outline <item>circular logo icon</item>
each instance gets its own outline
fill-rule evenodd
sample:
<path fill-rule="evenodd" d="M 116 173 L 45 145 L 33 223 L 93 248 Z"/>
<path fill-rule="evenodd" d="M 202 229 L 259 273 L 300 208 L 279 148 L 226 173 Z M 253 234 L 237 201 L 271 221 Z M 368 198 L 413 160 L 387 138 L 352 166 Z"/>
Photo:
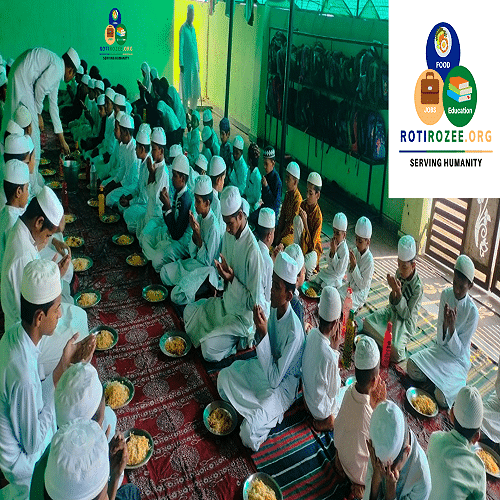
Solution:
<path fill-rule="evenodd" d="M 124 45 L 127 39 L 127 31 L 124 25 L 122 24 L 121 24 L 116 27 L 116 42 L 120 45 Z"/>
<path fill-rule="evenodd" d="M 117 25 L 121 23 L 121 14 L 119 10 L 120 9 L 114 8 L 110 11 L 109 16 L 109 24 L 111 24 L 116 27 Z"/>
<path fill-rule="evenodd" d="M 414 96 L 416 110 L 419 117 L 422 122 L 427 125 L 432 125 L 438 122 L 443 113 L 443 104 L 442 97 L 443 81 L 438 72 L 427 69 L 419 77 L 416 84 Z"/>
<path fill-rule="evenodd" d="M 443 80 L 444 80 L 451 69 L 460 63 L 460 45 L 457 34 L 450 24 L 442 22 L 434 26 L 430 32 L 428 37 L 426 49 L 426 55 L 427 65 L 430 70 L 438 72 Z"/>
<path fill-rule="evenodd" d="M 115 9 L 113 9 L 112 13 L 113 19 L 115 22 L 118 18 L 118 11 Z"/>
<path fill-rule="evenodd" d="M 113 25 L 108 25 L 105 30 L 105 40 L 108 45 L 112 45 L 115 41 L 115 29 Z"/>
<path fill-rule="evenodd" d="M 468 124 L 472 118 L 476 109 L 477 99 L 477 90 L 473 76 L 467 68 L 463 66 L 457 66 L 450 70 L 444 82 L 443 95 L 443 104 L 446 115 L 451 123 L 457 127 L 462 127 Z"/>

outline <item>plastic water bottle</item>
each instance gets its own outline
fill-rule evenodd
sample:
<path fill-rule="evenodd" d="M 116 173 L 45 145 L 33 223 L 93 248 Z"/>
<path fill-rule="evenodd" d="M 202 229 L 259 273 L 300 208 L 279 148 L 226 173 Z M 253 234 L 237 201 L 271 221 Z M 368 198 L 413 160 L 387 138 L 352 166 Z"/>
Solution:
<path fill-rule="evenodd" d="M 382 352 L 381 365 L 382 368 L 388 368 L 390 363 L 391 348 L 392 340 L 392 323 L 388 321 L 386 331 L 384 337 L 383 348 Z"/>
<path fill-rule="evenodd" d="M 90 189 L 91 197 L 95 199 L 97 195 L 97 176 L 95 164 L 92 162 L 91 168 L 90 171 Z"/>
<path fill-rule="evenodd" d="M 349 317 L 349 312 L 352 308 L 353 303 L 352 300 L 352 288 L 348 287 L 346 296 L 344 300 L 343 309 L 343 317 L 342 332 L 342 336 L 345 336 L 346 332 L 346 327 L 347 321 Z"/>
<path fill-rule="evenodd" d="M 344 343 L 342 363 L 345 369 L 349 369 L 351 364 L 353 348 L 355 334 L 356 332 L 356 328 L 354 320 L 354 311 L 352 308 L 349 313 L 349 317 L 346 324 L 346 331 Z"/>
<path fill-rule="evenodd" d="M 102 184 L 99 189 L 98 202 L 98 213 L 99 217 L 103 216 L 105 212 L 105 197 L 103 189 L 103 188 Z"/>
<path fill-rule="evenodd" d="M 63 180 L 62 185 L 62 190 L 61 199 L 64 210 L 66 212 L 68 211 L 69 205 L 68 191 L 67 182 Z"/>

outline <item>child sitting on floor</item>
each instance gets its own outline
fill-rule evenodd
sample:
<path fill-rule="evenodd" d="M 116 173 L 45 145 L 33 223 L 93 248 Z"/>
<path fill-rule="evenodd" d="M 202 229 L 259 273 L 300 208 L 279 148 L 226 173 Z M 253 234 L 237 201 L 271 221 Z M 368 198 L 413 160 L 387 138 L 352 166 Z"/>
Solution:
<path fill-rule="evenodd" d="M 280 214 L 275 241 L 276 246 L 281 243 L 286 247 L 292 243 L 294 239 L 293 221 L 295 216 L 299 215 L 300 206 L 303 200 L 298 188 L 298 184 L 300 179 L 300 166 L 295 162 L 290 162 L 286 168 L 285 183 L 287 190 L 281 209 Z"/>
<path fill-rule="evenodd" d="M 356 311 L 364 304 L 368 295 L 370 288 L 374 270 L 373 256 L 369 248 L 372 231 L 372 226 L 370 220 L 364 216 L 358 219 L 355 227 L 356 243 L 356 250 L 349 250 L 349 263 L 347 275 L 347 281 L 339 290 L 342 301 L 344 301 L 349 286 L 352 290 L 352 299 L 353 303 L 352 308 Z"/>
<path fill-rule="evenodd" d="M 397 363 L 406 359 L 406 346 L 416 332 L 418 315 L 423 295 L 423 287 L 416 268 L 416 246 L 414 238 L 408 234 L 399 239 L 398 248 L 398 268 L 394 277 L 387 273 L 387 280 L 391 290 L 389 297 L 389 304 L 384 308 L 375 311 L 364 318 L 363 331 L 375 339 L 379 346 L 383 345 L 384 337 L 388 321 L 392 322 L 391 360 Z"/>
<path fill-rule="evenodd" d="M 214 137 L 212 133 L 212 129 L 209 127 L 204 127 L 202 133 L 202 140 L 203 144 L 202 153 L 207 158 L 208 163 L 213 156 L 220 156 L 220 149 L 218 143 L 214 141 Z"/>
<path fill-rule="evenodd" d="M 216 145 L 217 149 L 220 150 L 220 142 L 218 137 L 214 129 L 213 124 L 213 117 L 212 112 L 210 108 L 208 108 L 204 110 L 203 115 L 203 127 L 209 129 L 210 129 L 212 136 L 213 140 L 213 144 Z"/>
<path fill-rule="evenodd" d="M 226 174 L 226 167 L 223 159 L 219 156 L 214 156 L 210 161 L 208 169 L 208 174 L 211 179 L 214 193 L 213 199 L 211 207 L 215 216 L 215 220 L 219 222 L 220 231 L 221 235 L 225 233 L 226 226 L 223 220 L 219 197 L 219 193 L 221 193 L 224 187 L 224 183 Z"/>
<path fill-rule="evenodd" d="M 244 142 L 242 137 L 238 135 L 235 139 L 233 143 L 232 153 L 233 157 L 233 171 L 231 172 L 229 184 L 236 186 L 239 189 L 242 196 L 245 192 L 247 181 L 248 171 L 248 167 L 244 159 L 243 154 Z"/>
<path fill-rule="evenodd" d="M 273 210 L 269 208 L 264 208 L 260 210 L 258 223 L 255 229 L 255 233 L 257 240 L 263 259 L 262 282 L 263 292 L 265 299 L 265 306 L 264 311 L 267 317 L 269 317 L 270 308 L 271 286 L 272 279 L 273 261 L 270 255 L 270 248 L 274 239 L 275 223 L 275 214 Z"/>
<path fill-rule="evenodd" d="M 201 154 L 199 154 L 196 160 L 192 166 L 190 166 L 190 171 L 188 183 L 188 187 L 190 191 L 194 192 L 194 190 L 197 178 L 201 175 L 205 175 L 206 174 L 208 162 L 205 156 Z"/>
<path fill-rule="evenodd" d="M 227 171 L 226 182 L 230 180 L 233 168 L 233 155 L 232 146 L 229 141 L 230 133 L 230 123 L 227 117 L 223 117 L 219 124 L 220 134 L 220 156 L 224 159 L 226 166 Z"/>
<path fill-rule="evenodd" d="M 304 329 L 304 332 L 307 334 L 304 322 L 304 307 L 300 298 L 299 291 L 305 280 L 305 266 L 303 253 L 299 245 L 293 243 L 285 248 L 285 252 L 297 262 L 298 270 L 296 285 L 293 297 L 290 304 L 300 321 Z"/>
<path fill-rule="evenodd" d="M 187 133 L 185 143 L 185 148 L 188 153 L 188 159 L 191 166 L 196 161 L 200 153 L 201 139 L 201 134 L 199 128 L 200 114 L 199 116 L 199 111 L 195 110 L 191 112 L 190 129 Z"/>
<path fill-rule="evenodd" d="M 258 166 L 260 155 L 260 149 L 256 143 L 251 143 L 248 150 L 248 161 L 249 171 L 247 175 L 247 182 L 244 194 L 250 206 L 250 211 L 251 213 L 257 210 L 260 206 L 261 196 L 262 176 L 259 170 Z"/>
<path fill-rule="evenodd" d="M 303 392 L 306 406 L 312 415 L 314 428 L 318 431 L 328 431 L 333 430 L 336 416 L 340 408 L 341 400 L 340 388 L 341 382 L 339 367 L 339 347 L 342 340 L 342 324 L 341 311 L 342 307 L 339 294 L 335 288 L 328 286 L 322 290 L 319 305 L 319 328 L 312 329 L 307 336 L 302 361 L 302 370 Z"/>

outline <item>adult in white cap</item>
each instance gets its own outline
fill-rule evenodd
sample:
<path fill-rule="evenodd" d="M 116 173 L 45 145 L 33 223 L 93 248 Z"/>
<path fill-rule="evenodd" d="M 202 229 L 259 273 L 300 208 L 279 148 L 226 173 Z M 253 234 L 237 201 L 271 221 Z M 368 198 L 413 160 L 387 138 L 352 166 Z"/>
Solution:
<path fill-rule="evenodd" d="M 139 177 L 139 162 L 136 153 L 136 141 L 133 137 L 134 127 L 134 119 L 129 115 L 123 114 L 120 119 L 120 142 L 118 155 L 119 161 L 119 170 L 111 182 L 106 185 L 106 205 L 109 207 L 121 206 L 119 203 L 121 196 L 127 196 L 133 193 L 137 188 Z"/>
<path fill-rule="evenodd" d="M 280 212 L 275 241 L 275 245 L 283 244 L 286 247 L 294 242 L 294 219 L 299 213 L 301 204 L 303 200 L 299 190 L 298 185 L 300 178 L 300 168 L 298 164 L 292 161 L 287 165 L 286 169 L 285 180 L 286 192 Z"/>
<path fill-rule="evenodd" d="M 255 451 L 259 449 L 273 427 L 282 421 L 285 412 L 295 400 L 299 385 L 301 361 L 304 342 L 304 332 L 299 320 L 289 305 L 293 295 L 297 273 L 297 262 L 282 251 L 277 255 L 274 267 L 271 295 L 271 312 L 268 320 L 259 304 L 255 305 L 253 314 L 256 330 L 255 339 L 257 343 L 256 349 L 257 357 L 252 359 L 233 362 L 231 366 L 222 370 L 218 375 L 217 386 L 220 396 L 231 403 L 244 419 L 240 428 L 240 434 L 243 444 Z"/>
<path fill-rule="evenodd" d="M 185 22 L 181 27 L 179 34 L 179 63 L 181 75 L 180 86 L 180 90 L 183 104 L 186 112 L 196 109 L 198 101 L 201 95 L 201 87 L 199 75 L 199 69 L 200 69 L 195 28 L 193 27 L 194 13 L 194 8 L 193 4 L 189 4 L 187 10 L 187 18 Z"/>
<path fill-rule="evenodd" d="M 304 307 L 299 295 L 299 291 L 305 280 L 305 264 L 302 250 L 298 244 L 293 243 L 285 248 L 285 252 L 297 262 L 298 270 L 295 292 L 290 304 L 300 321 L 306 333 L 307 333 L 306 325 L 304 323 Z"/>
<path fill-rule="evenodd" d="M 366 487 L 363 500 L 368 500 L 372 498 L 401 499 L 427 499 L 431 490 L 431 480 L 427 458 L 415 435 L 406 423 L 401 409 L 391 401 L 383 401 L 374 409 L 370 423 L 370 440 L 368 445 L 370 456 L 366 477 Z"/>
<path fill-rule="evenodd" d="M 307 336 L 302 363 L 302 369 L 303 391 L 305 403 L 313 417 L 313 425 L 317 431 L 333 430 L 335 418 L 339 411 L 345 389 L 341 390 L 341 381 L 339 367 L 339 347 L 342 340 L 342 320 L 341 316 L 342 306 L 338 292 L 334 287 L 326 286 L 322 292 L 319 304 L 319 327 L 311 330 Z"/>
<path fill-rule="evenodd" d="M 311 279 L 315 270 L 319 270 L 319 260 L 322 254 L 321 234 L 322 222 L 322 214 L 318 202 L 321 194 L 322 182 L 321 176 L 316 172 L 311 172 L 307 179 L 307 197 L 301 202 L 298 214 L 293 219 L 293 242 L 300 245 L 304 254 L 306 270 L 306 278 Z"/>
<path fill-rule="evenodd" d="M 262 286 L 265 299 L 265 304 L 264 311 L 267 318 L 270 312 L 271 289 L 272 283 L 273 261 L 270 255 L 270 249 L 274 240 L 276 223 L 274 210 L 264 206 L 259 212 L 258 222 L 255 228 L 255 233 L 262 256 L 263 261 L 262 278 Z"/>
<path fill-rule="evenodd" d="M 2 435 L 0 442 L 0 468 L 9 482 L 9 486 L 2 490 L 2 498 L 28 498 L 29 488 L 34 465 L 45 449 L 55 431 L 54 390 L 64 372 L 72 362 L 89 361 L 95 349 L 95 340 L 93 336 L 77 343 L 77 333 L 64 343 L 64 349 L 59 350 L 59 358 L 53 373 L 45 376 L 40 359 L 41 344 L 44 340 L 53 336 L 61 314 L 61 294 L 60 275 L 58 267 L 54 262 L 36 259 L 27 264 L 23 271 L 20 296 L 22 302 L 20 320 L 9 327 L 0 341 L 0 399 L 1 403 L 0 424 Z"/>
<path fill-rule="evenodd" d="M 61 57 L 44 48 L 34 48 L 26 51 L 17 58 L 10 71 L 4 115 L 0 135 L 3 136 L 7 123 L 21 101 L 28 108 L 33 118 L 32 126 L 33 130 L 32 135 L 35 146 L 36 167 L 40 161 L 40 132 L 44 127 L 43 120 L 41 116 L 44 98 L 48 95 L 49 101 L 49 110 L 55 133 L 58 137 L 61 147 L 65 153 L 69 153 L 69 148 L 65 140 L 59 115 L 58 100 L 58 90 L 61 79 L 67 83 L 73 79 L 80 64 L 80 59 L 76 51 L 72 47 Z"/>
<path fill-rule="evenodd" d="M 372 232 L 372 225 L 368 218 L 363 216 L 358 219 L 355 228 L 355 240 L 356 248 L 349 250 L 349 264 L 347 270 L 347 281 L 338 289 L 343 302 L 348 288 L 352 288 L 352 297 L 353 305 L 352 307 L 355 311 L 363 306 L 367 298 L 370 288 L 374 270 L 374 265 L 373 256 L 369 248 Z"/>
<path fill-rule="evenodd" d="M 206 157 L 209 164 L 213 156 L 220 156 L 220 146 L 215 133 L 213 129 L 209 126 L 205 125 L 201 133 L 201 137 L 203 144 L 202 150 L 202 154 Z"/>
<path fill-rule="evenodd" d="M 141 239 L 141 243 L 145 256 L 152 261 L 153 266 L 157 272 L 166 264 L 188 256 L 188 248 L 192 232 L 189 222 L 189 213 L 193 200 L 191 193 L 187 187 L 187 183 L 189 175 L 189 164 L 185 155 L 177 155 L 172 164 L 172 182 L 174 193 L 173 199 L 169 194 L 168 185 L 163 188 L 159 194 L 159 198 L 162 204 L 163 218 L 159 224 L 149 225 L 144 229 Z"/>
<path fill-rule="evenodd" d="M 416 332 L 417 328 L 418 313 L 421 305 L 423 293 L 423 286 L 416 268 L 416 246 L 414 238 L 410 235 L 406 235 L 400 238 L 398 245 L 398 265 L 395 275 L 387 274 L 387 281 L 391 291 L 389 295 L 389 304 L 385 307 L 375 311 L 364 318 L 363 331 L 374 338 L 381 347 L 383 345 L 384 337 L 388 322 L 392 322 L 391 360 L 397 363 L 403 361 L 407 357 L 406 346 Z"/>
<path fill-rule="evenodd" d="M 437 322 L 436 343 L 430 347 L 417 352 L 409 358 L 407 366 L 408 375 L 415 381 L 423 382 L 430 381 L 435 387 L 434 395 L 441 407 L 451 407 L 460 388 L 466 385 L 467 375 L 470 368 L 470 344 L 477 327 L 479 317 L 478 310 L 468 291 L 473 287 L 474 271 L 474 265 L 471 259 L 465 255 L 460 255 L 455 264 L 453 286 L 444 290 L 441 295 Z"/>
<path fill-rule="evenodd" d="M 211 209 L 211 204 L 214 196 L 210 177 L 203 175 L 197 178 L 194 189 L 196 217 L 190 210 L 189 217 L 189 223 L 192 230 L 192 236 L 189 242 L 189 258 L 169 263 L 162 267 L 160 275 L 164 284 L 174 287 L 171 294 L 172 303 L 183 305 L 194 302 L 196 294 L 215 289 L 222 289 L 215 267 L 214 262 L 218 256 L 221 240 L 220 228 Z"/>
<path fill-rule="evenodd" d="M 347 218 L 344 213 L 338 212 L 334 217 L 332 225 L 333 227 L 333 235 L 330 241 L 330 249 L 326 256 L 327 266 L 321 269 L 313 280 L 323 286 L 333 286 L 338 289 L 342 286 L 343 281 L 346 274 L 349 261 L 349 251 L 346 240 L 346 234 L 348 223 Z"/>
<path fill-rule="evenodd" d="M 221 211 L 219 196 L 224 188 L 225 179 L 227 171 L 225 163 L 221 156 L 216 155 L 210 159 L 207 173 L 212 181 L 214 195 L 211 208 L 216 218 L 219 222 L 221 234 L 225 234 L 226 228 Z"/>
<path fill-rule="evenodd" d="M 247 181 L 248 171 L 248 167 L 245 161 L 243 154 L 244 143 L 241 136 L 237 135 L 234 140 L 232 150 L 232 161 L 233 159 L 232 170 L 229 179 L 229 184 L 235 186 L 239 189 L 242 196 L 245 192 Z"/>
<path fill-rule="evenodd" d="M 483 408 L 480 393 L 475 387 L 464 386 L 459 391 L 450 414 L 454 429 L 448 432 L 438 431 L 431 434 L 427 451 L 429 465 L 432 483 L 432 488 L 429 500 L 436 500 L 446 498 L 461 499 L 471 498 L 486 499 L 486 474 L 484 464 L 477 454 L 474 445 L 480 440 L 480 429 L 483 418 Z"/>
<path fill-rule="evenodd" d="M 207 361 L 218 361 L 236 352 L 237 349 L 247 348 L 252 342 L 252 311 L 255 304 L 263 304 L 262 287 L 262 256 L 254 236 L 251 232 L 242 210 L 241 196 L 237 188 L 228 185 L 222 193 L 220 202 L 223 219 L 227 228 L 222 238 L 222 249 L 219 261 L 214 262 L 219 274 L 226 284 L 223 296 L 195 302 L 187 305 L 184 311 L 184 319 L 186 331 L 196 347 L 201 344 L 202 354 Z"/>
<path fill-rule="evenodd" d="M 372 413 L 377 404 L 386 399 L 386 387 L 379 375 L 380 353 L 376 342 L 370 337 L 363 335 L 357 343 L 354 357 L 356 382 L 349 386 L 345 393 L 340 409 L 335 420 L 334 444 L 337 451 L 335 462 L 336 469 L 345 473 L 352 483 L 351 493 L 357 498 L 363 498 L 365 478 L 369 460 L 369 452 L 367 442 L 369 438 L 369 429 Z"/>

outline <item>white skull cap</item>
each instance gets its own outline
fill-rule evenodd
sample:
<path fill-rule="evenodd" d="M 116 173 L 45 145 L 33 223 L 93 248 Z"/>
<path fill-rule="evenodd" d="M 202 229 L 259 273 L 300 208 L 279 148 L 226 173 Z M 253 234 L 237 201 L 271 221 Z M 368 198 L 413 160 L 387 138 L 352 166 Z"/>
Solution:
<path fill-rule="evenodd" d="M 224 159 L 221 157 L 216 155 L 211 158 L 208 170 L 208 174 L 213 177 L 216 177 L 226 171 L 226 165 Z"/>
<path fill-rule="evenodd" d="M 220 199 L 221 212 L 223 216 L 231 216 L 240 210 L 242 206 L 242 201 L 240 193 L 238 188 L 234 186 L 228 186 L 222 191 Z"/>
<path fill-rule="evenodd" d="M 166 136 L 163 128 L 161 127 L 154 127 L 151 136 L 151 142 L 155 143 L 162 146 L 166 146 Z"/>
<path fill-rule="evenodd" d="M 114 100 L 114 104 L 118 105 L 119 106 L 125 106 L 126 102 L 125 96 L 121 94 L 117 93 L 115 93 Z"/>
<path fill-rule="evenodd" d="M 203 196 L 213 192 L 212 183 L 210 177 L 205 175 L 201 175 L 196 178 L 194 192 L 197 195 Z"/>
<path fill-rule="evenodd" d="M 114 102 L 114 100 L 116 93 L 111 87 L 108 87 L 105 91 L 105 96 L 113 102 Z M 83 77 L 82 78 L 83 80 Z"/>
<path fill-rule="evenodd" d="M 275 213 L 273 209 L 267 207 L 263 207 L 259 212 L 258 221 L 258 225 L 262 227 L 270 229 L 275 228 Z"/>
<path fill-rule="evenodd" d="M 190 171 L 189 168 L 189 162 L 187 158 L 184 154 L 180 154 L 174 158 L 172 165 L 172 170 L 175 171 L 182 173 L 189 176 Z"/>
<path fill-rule="evenodd" d="M 82 83 L 88 86 L 90 81 L 90 76 L 88 74 L 84 74 L 81 79 L 81 83 Z"/>
<path fill-rule="evenodd" d="M 322 179 L 320 174 L 316 172 L 311 172 L 308 177 L 306 181 L 318 187 L 322 187 Z"/>
<path fill-rule="evenodd" d="M 27 107 L 23 104 L 19 104 L 19 105 L 16 110 L 14 118 L 15 120 L 19 125 L 23 129 L 28 126 L 32 123 L 32 117 L 30 112 Z"/>
<path fill-rule="evenodd" d="M 370 428 L 369 433 L 376 455 L 382 463 L 388 462 L 392 464 L 401 451 L 405 441 L 405 428 L 406 428 L 404 416 L 402 411 L 394 402 L 385 400 L 379 403 L 373 412 L 370 422 Z"/>
<path fill-rule="evenodd" d="M 74 64 L 75 68 L 79 68 L 79 67 L 81 63 L 80 58 L 78 54 L 74 48 L 70 47 L 67 51 L 66 53 Z"/>
<path fill-rule="evenodd" d="M 405 235 L 400 238 L 398 245 L 398 257 L 401 261 L 406 262 L 412 261 L 416 255 L 416 244 L 414 238 L 410 235 Z"/>
<path fill-rule="evenodd" d="M 460 272 L 467 277 L 470 282 L 473 283 L 475 271 L 474 263 L 472 261 L 467 255 L 463 254 L 457 258 L 454 269 Z"/>
<path fill-rule="evenodd" d="M 342 307 L 340 296 L 336 288 L 329 286 L 325 286 L 322 291 L 319 303 L 319 315 L 324 321 L 331 322 L 336 320 L 340 318 Z"/>
<path fill-rule="evenodd" d="M 360 237 L 363 238 L 370 239 L 372 235 L 372 225 L 370 221 L 367 217 L 361 216 L 356 223 L 355 230 L 355 234 Z"/>
<path fill-rule="evenodd" d="M 22 185 L 29 183 L 29 169 L 28 165 L 24 162 L 17 159 L 11 159 L 5 163 L 4 168 L 4 180 L 9 182 L 13 184 Z"/>
<path fill-rule="evenodd" d="M 5 141 L 5 153 L 10 154 L 23 154 L 29 152 L 29 146 L 27 138 L 24 134 L 24 130 L 21 129 L 21 135 L 12 134 L 7 137 Z"/>
<path fill-rule="evenodd" d="M 202 142 L 206 142 L 212 135 L 212 130 L 210 127 L 206 126 L 202 128 Z"/>
<path fill-rule="evenodd" d="M 454 414 L 455 418 L 462 427 L 468 429 L 478 429 L 481 427 L 483 419 L 483 405 L 481 395 L 476 387 L 466 385 L 460 389 L 454 404 Z"/>
<path fill-rule="evenodd" d="M 36 259 L 26 264 L 24 269 L 21 284 L 21 294 L 27 302 L 36 305 L 48 304 L 57 298 L 61 293 L 61 280 L 59 268 L 55 262 L 41 259 Z"/>
<path fill-rule="evenodd" d="M 124 113 L 120 118 L 120 126 L 129 129 L 134 129 L 134 122 L 133 117 L 129 115 Z"/>
<path fill-rule="evenodd" d="M 297 276 L 299 274 L 304 266 L 305 261 L 302 249 L 301 248 L 298 244 L 294 243 L 285 248 L 285 252 L 297 262 L 298 270 Z"/>
<path fill-rule="evenodd" d="M 290 175 L 291 175 L 297 179 L 300 179 L 300 169 L 299 165 L 295 162 L 291 162 L 287 165 L 286 170 Z"/>
<path fill-rule="evenodd" d="M 178 155 L 182 155 L 183 153 L 182 148 L 180 144 L 175 144 L 170 147 L 169 154 L 170 157 L 173 158 L 177 157 Z"/>
<path fill-rule="evenodd" d="M 6 130 L 11 134 L 16 135 L 24 135 L 24 130 L 12 119 L 11 118 L 8 122 Z"/>
<path fill-rule="evenodd" d="M 195 165 L 196 165 L 202 169 L 202 170 L 207 171 L 207 167 L 208 163 L 207 159 L 204 155 L 200 153 L 196 161 L 195 160 Z"/>
<path fill-rule="evenodd" d="M 332 224 L 333 228 L 342 231 L 347 231 L 348 222 L 345 214 L 341 212 L 338 212 L 334 217 Z"/>
<path fill-rule="evenodd" d="M 285 252 L 281 252 L 277 255 L 274 266 L 274 271 L 276 274 L 278 276 L 286 282 L 290 284 L 295 284 L 297 280 L 298 268 L 297 262 Z"/>
<path fill-rule="evenodd" d="M 360 339 L 356 345 L 355 358 L 355 367 L 362 370 L 369 370 L 375 368 L 378 364 L 380 360 L 380 353 L 377 345 L 374 339 L 363 334 Z"/>
<path fill-rule="evenodd" d="M 239 136 L 236 136 L 233 143 L 233 147 L 237 149 L 242 150 L 244 149 L 244 142 L 242 137 L 238 135 Z"/>
<path fill-rule="evenodd" d="M 45 185 L 36 197 L 40 206 L 40 207 L 47 218 L 54 226 L 59 226 L 64 213 L 64 210 L 58 198 L 52 189 Z"/>
<path fill-rule="evenodd" d="M 203 122 L 208 122 L 212 120 L 213 118 L 211 110 L 208 108 L 203 111 Z"/>
<path fill-rule="evenodd" d="M 106 95 L 102 94 L 98 96 L 97 101 L 97 105 L 102 106 L 106 105 L 105 104 L 105 96 Z"/>

